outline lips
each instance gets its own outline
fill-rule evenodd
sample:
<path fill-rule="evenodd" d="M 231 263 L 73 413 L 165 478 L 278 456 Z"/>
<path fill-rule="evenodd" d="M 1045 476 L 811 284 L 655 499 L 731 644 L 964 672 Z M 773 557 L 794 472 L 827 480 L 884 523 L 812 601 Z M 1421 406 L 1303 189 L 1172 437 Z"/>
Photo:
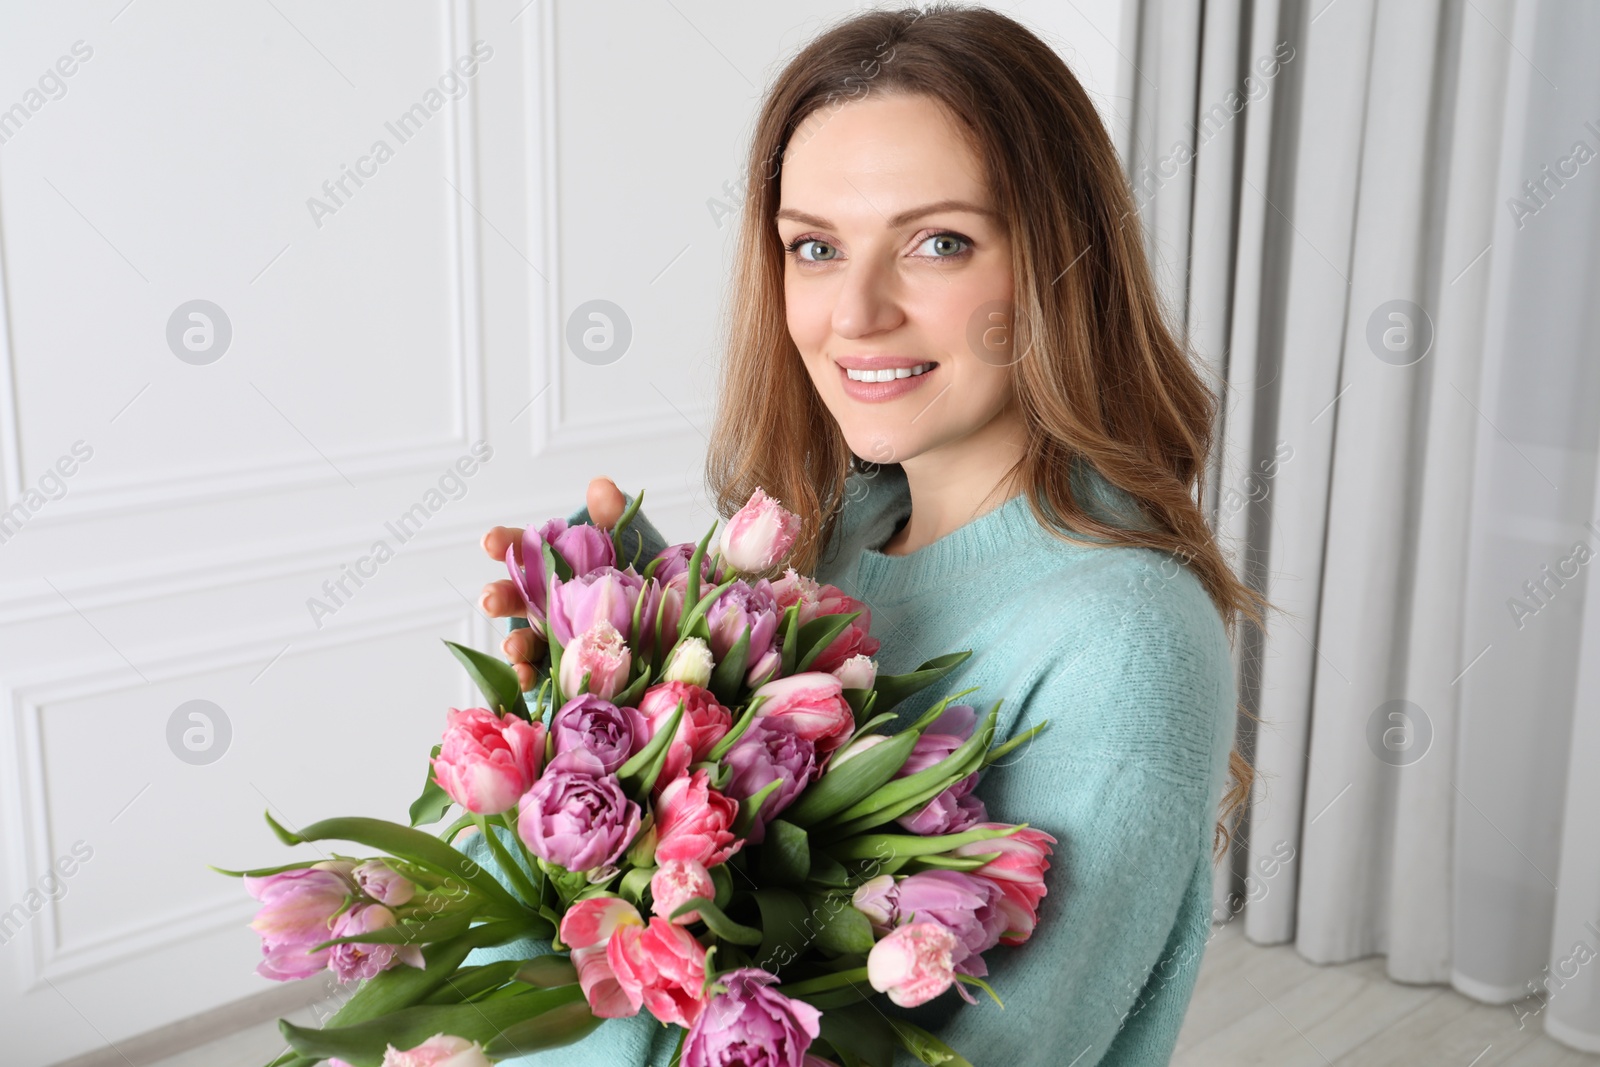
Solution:
<path fill-rule="evenodd" d="M 937 373 L 940 366 L 932 361 L 922 361 L 934 364 L 922 374 L 895 378 L 881 382 L 863 382 L 850 379 L 846 368 L 841 365 L 839 373 L 843 392 L 848 396 L 858 401 L 870 403 L 893 400 L 926 386 L 926 380 Z"/>

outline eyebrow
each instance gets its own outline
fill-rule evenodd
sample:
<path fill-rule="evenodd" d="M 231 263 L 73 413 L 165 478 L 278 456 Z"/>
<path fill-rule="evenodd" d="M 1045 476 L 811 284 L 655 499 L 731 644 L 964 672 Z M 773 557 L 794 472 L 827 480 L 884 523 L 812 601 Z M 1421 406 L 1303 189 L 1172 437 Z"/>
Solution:
<path fill-rule="evenodd" d="M 999 213 L 991 209 L 959 199 L 947 199 L 907 210 L 887 219 L 891 228 L 899 228 L 921 217 L 938 212 L 961 211 L 983 215 L 998 220 Z M 825 218 L 787 207 L 776 212 L 774 220 L 785 219 L 820 228 L 833 229 L 835 224 Z"/>

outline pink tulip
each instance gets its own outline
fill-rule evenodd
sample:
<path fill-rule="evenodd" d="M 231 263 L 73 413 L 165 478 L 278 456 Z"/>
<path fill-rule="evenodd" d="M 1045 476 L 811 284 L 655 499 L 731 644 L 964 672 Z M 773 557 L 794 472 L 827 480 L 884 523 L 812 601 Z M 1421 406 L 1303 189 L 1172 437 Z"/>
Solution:
<path fill-rule="evenodd" d="M 767 682 L 751 694 L 751 699 L 766 697 L 756 713 L 758 717 L 785 720 L 797 736 L 813 742 L 820 757 L 847 741 L 856 726 L 852 707 L 844 697 L 840 680 L 831 674 L 815 671 L 808 671 Z"/>
<path fill-rule="evenodd" d="M 652 909 L 654 914 L 680 925 L 689 925 L 700 920 L 698 910 L 692 910 L 673 919 L 671 914 L 686 902 L 697 897 L 715 898 L 715 885 L 707 868 L 695 860 L 669 860 L 662 862 L 651 879 Z"/>
<path fill-rule="evenodd" d="M 631 1003 L 643 1004 L 658 1021 L 671 1025 L 692 1026 L 703 1009 L 701 990 L 705 982 L 705 948 L 684 927 L 654 916 L 647 926 L 621 925 L 613 933 L 608 943 L 607 958 L 618 984 Z"/>
<path fill-rule="evenodd" d="M 964 844 L 951 851 L 951 855 L 963 857 L 999 853 L 997 858 L 970 872 L 994 881 L 1005 894 L 1000 906 L 1008 921 L 1008 934 L 1000 938 L 1000 944 L 1015 945 L 1026 941 L 1036 923 L 1039 902 L 1046 893 L 1043 876 L 1050 866 L 1049 857 L 1057 840 L 1052 835 L 1032 827 L 1026 827 L 1008 836 Z M 1009 824 L 983 821 L 972 828 L 1005 829 Z"/>
<path fill-rule="evenodd" d="M 559 931 L 560 939 L 571 948 L 571 960 L 578 973 L 580 986 L 593 1013 L 600 1018 L 621 1018 L 636 1015 L 641 1002 L 630 998 L 619 983 L 608 958 L 607 946 L 614 932 L 623 925 L 643 926 L 643 920 L 638 911 L 627 901 L 616 897 L 594 897 L 576 901 L 562 918 Z"/>
<path fill-rule="evenodd" d="M 329 966 L 341 981 L 369 979 L 400 962 L 420 969 L 425 965 L 420 946 L 356 942 L 332 946 L 329 958 Z M 396 924 L 394 913 L 380 904 L 357 905 L 346 911 L 336 922 L 331 937 L 349 937 L 388 928 Z"/>
<path fill-rule="evenodd" d="M 312 952 L 310 948 L 335 936 L 331 931 L 335 917 L 356 892 L 349 875 L 353 863 L 331 863 L 260 877 L 245 877 L 245 888 L 263 904 L 250 925 L 261 937 L 263 959 L 256 969 L 263 977 L 284 981 L 311 976 L 327 966 L 330 948 Z"/>
<path fill-rule="evenodd" d="M 876 943 L 867 956 L 868 983 L 877 991 L 887 993 L 893 1002 L 903 1007 L 911 1007 L 924 1003 L 948 989 L 954 981 L 952 954 L 958 945 L 956 936 L 937 922 L 913 922 L 898 927 Z"/>
<path fill-rule="evenodd" d="M 658 789 L 687 773 L 690 764 L 705 759 L 711 748 L 727 734 L 732 725 L 732 715 L 709 690 L 685 682 L 667 681 L 648 687 L 641 698 L 638 709 L 647 726 L 644 743 L 655 736 L 682 702 L 683 712 L 673 739 L 668 745 L 666 761 L 655 785 Z"/>
<path fill-rule="evenodd" d="M 592 626 L 563 648 L 559 676 L 563 693 L 570 698 L 586 692 L 608 701 L 627 687 L 632 663 L 631 653 L 621 632 L 607 619 L 599 618 Z M 583 682 L 586 673 L 588 677 L 587 687 Z"/>
<path fill-rule="evenodd" d="M 353 869 L 352 876 L 360 890 L 377 902 L 392 907 L 398 907 L 411 901 L 415 894 L 416 887 L 412 882 L 381 860 L 366 861 Z"/>
<path fill-rule="evenodd" d="M 798 515 L 786 510 L 758 486 L 745 505 L 731 518 L 723 529 L 719 545 L 723 559 L 736 570 L 746 573 L 757 573 L 768 570 L 790 553 L 802 529 L 802 521 Z"/>
<path fill-rule="evenodd" d="M 564 581 L 559 578 L 553 579 L 549 602 L 549 624 L 563 649 L 580 635 L 592 629 L 598 621 L 605 620 L 626 639 L 632 636 L 631 629 L 636 603 L 644 589 L 644 579 L 629 568 L 601 567 L 587 574 Z"/>
<path fill-rule="evenodd" d="M 830 672 L 839 678 L 843 687 L 869 690 L 873 688 L 876 679 L 877 665 L 870 656 L 863 654 L 856 654 L 851 656 Z"/>
<path fill-rule="evenodd" d="M 515 716 L 502 716 L 485 708 L 451 709 L 439 756 L 433 759 L 434 780 L 458 805 L 475 814 L 498 814 L 510 809 L 538 777 L 545 745 L 545 728 L 542 723 L 532 723 Z"/>
<path fill-rule="evenodd" d="M 481 1045 L 463 1038 L 442 1034 L 438 1034 L 410 1050 L 402 1051 L 388 1045 L 381 1067 L 492 1067 L 492 1063 L 484 1053 Z M 330 1060 L 330 1066 L 341 1061 Z"/>
<path fill-rule="evenodd" d="M 881 642 L 870 635 L 871 611 L 865 603 L 850 597 L 835 586 L 817 583 L 814 579 L 799 574 L 790 567 L 783 576 L 770 583 L 780 611 L 798 603 L 797 621 L 802 626 L 823 615 L 860 613 L 814 660 L 809 669 L 833 673 L 845 662 L 857 655 L 874 656 L 879 650 Z"/>
<path fill-rule="evenodd" d="M 703 768 L 669 782 L 657 799 L 655 812 L 658 840 L 655 856 L 658 863 L 670 860 L 692 860 L 708 868 L 724 862 L 742 847 L 743 842 L 733 834 L 732 828 L 739 811 L 739 803 L 709 787 L 709 775 Z"/>

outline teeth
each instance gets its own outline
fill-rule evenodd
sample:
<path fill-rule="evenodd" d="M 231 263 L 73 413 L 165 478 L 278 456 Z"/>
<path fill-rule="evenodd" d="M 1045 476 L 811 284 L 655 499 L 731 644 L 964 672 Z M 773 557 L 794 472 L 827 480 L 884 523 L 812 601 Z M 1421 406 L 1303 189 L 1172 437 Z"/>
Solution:
<path fill-rule="evenodd" d="M 905 377 L 916 376 L 926 372 L 935 365 L 930 362 L 907 368 L 886 369 L 877 371 L 846 369 L 847 376 L 852 380 L 864 382 L 883 382 Z"/>

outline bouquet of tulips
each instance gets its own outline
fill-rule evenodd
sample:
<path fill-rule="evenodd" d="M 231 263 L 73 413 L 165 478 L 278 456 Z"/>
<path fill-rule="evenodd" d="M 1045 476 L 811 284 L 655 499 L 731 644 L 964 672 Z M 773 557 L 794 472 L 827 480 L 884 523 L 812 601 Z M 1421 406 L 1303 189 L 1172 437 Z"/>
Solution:
<path fill-rule="evenodd" d="M 524 695 L 509 664 L 447 641 L 483 693 L 487 706 L 452 710 L 407 825 L 366 818 L 332 818 L 293 832 L 266 816 L 283 842 L 350 841 L 383 855 L 325 858 L 237 874 L 260 903 L 261 975 L 286 980 L 327 970 L 361 986 L 321 1030 L 280 1023 L 291 1048 L 273 1067 L 445 1065 L 471 1067 L 573 1042 L 608 1020 L 645 1012 L 680 1031 L 678 1059 L 686 1067 L 891 1064 L 898 1047 L 929 1063 L 968 1063 L 931 1033 L 864 1002 L 880 994 L 905 1007 L 975 986 L 991 995 L 983 953 L 998 943 L 1018 945 L 1032 934 L 1054 837 L 1030 827 L 990 822 L 974 790 L 981 770 L 1041 729 L 993 745 L 998 702 L 984 716 L 952 694 L 888 733 L 895 705 L 953 671 L 971 652 L 945 654 L 904 675 L 878 675 L 867 607 L 790 569 L 769 580 L 793 549 L 800 521 L 758 489 L 707 554 L 716 526 L 701 539 L 619 567 L 642 492 L 611 532 L 558 519 L 527 531 L 506 562 L 548 649 L 537 692 Z M 530 938 L 550 950 L 527 958 L 469 965 L 472 951 Z M 417 828 L 442 821 L 454 804 L 465 812 L 439 834 Z M 479 842 L 452 843 L 475 826 Z"/>

